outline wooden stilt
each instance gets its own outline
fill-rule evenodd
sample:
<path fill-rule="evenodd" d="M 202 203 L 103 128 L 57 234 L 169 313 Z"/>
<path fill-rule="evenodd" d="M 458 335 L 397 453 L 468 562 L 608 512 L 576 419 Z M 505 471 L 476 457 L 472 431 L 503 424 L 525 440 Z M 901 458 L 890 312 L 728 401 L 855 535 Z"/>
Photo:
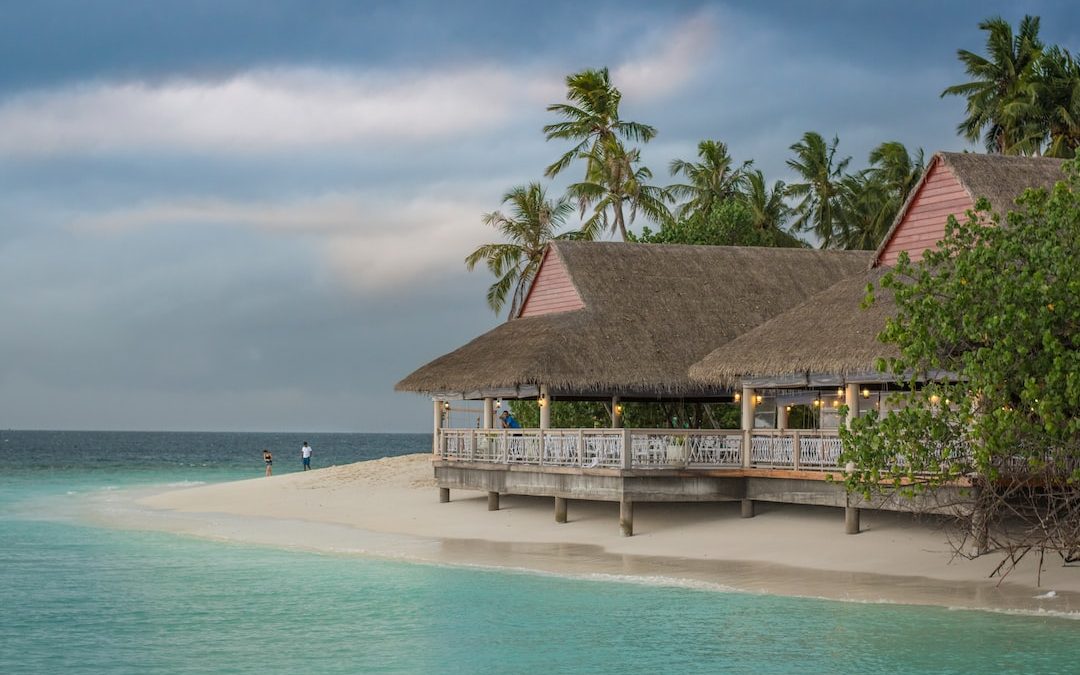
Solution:
<path fill-rule="evenodd" d="M 555 521 L 558 523 L 567 523 L 567 499 L 555 496 Z"/>
<path fill-rule="evenodd" d="M 751 518 L 755 516 L 755 508 L 754 501 L 750 499 L 741 499 L 741 518 Z"/>
<path fill-rule="evenodd" d="M 858 534 L 860 531 L 860 516 L 861 510 L 856 507 L 847 506 L 845 509 L 845 530 L 846 534 Z"/>
<path fill-rule="evenodd" d="M 620 513 L 619 520 L 621 535 L 628 537 L 633 535 L 633 504 L 632 500 L 624 496 L 620 501 Z"/>
<path fill-rule="evenodd" d="M 498 492 L 490 491 L 487 493 L 488 497 L 488 511 L 495 511 L 499 510 L 499 498 L 500 496 Z"/>
<path fill-rule="evenodd" d="M 439 488 L 439 499 L 440 503 L 446 503 L 450 502 L 450 488 Z"/>

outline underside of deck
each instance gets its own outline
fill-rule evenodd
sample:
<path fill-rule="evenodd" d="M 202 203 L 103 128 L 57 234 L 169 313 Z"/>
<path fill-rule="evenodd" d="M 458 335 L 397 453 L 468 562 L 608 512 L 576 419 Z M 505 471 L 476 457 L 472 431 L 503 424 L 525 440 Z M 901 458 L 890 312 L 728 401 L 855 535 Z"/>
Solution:
<path fill-rule="evenodd" d="M 434 460 L 434 472 L 438 486 L 443 489 L 484 491 L 489 493 L 555 497 L 565 499 L 629 502 L 687 502 L 744 500 L 927 513 L 955 513 L 969 503 L 966 488 L 960 486 L 941 488 L 913 499 L 893 494 L 868 500 L 848 493 L 842 483 L 832 480 L 832 475 L 826 472 L 752 468 L 706 469 L 653 469 L 631 470 L 520 465 L 505 465 L 477 462 Z"/>

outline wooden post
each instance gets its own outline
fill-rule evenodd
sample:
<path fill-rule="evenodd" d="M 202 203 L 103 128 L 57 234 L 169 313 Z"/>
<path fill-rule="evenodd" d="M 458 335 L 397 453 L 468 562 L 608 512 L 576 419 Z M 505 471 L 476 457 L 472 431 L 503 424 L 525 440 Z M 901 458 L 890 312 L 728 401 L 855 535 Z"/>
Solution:
<path fill-rule="evenodd" d="M 488 499 L 488 511 L 499 511 L 499 493 L 494 491 L 490 491 L 487 493 Z"/>
<path fill-rule="evenodd" d="M 782 430 L 788 429 L 789 417 L 788 405 L 783 405 L 777 400 L 776 410 L 777 414 L 777 429 Z"/>
<path fill-rule="evenodd" d="M 439 499 L 440 503 L 446 503 L 450 502 L 450 488 L 439 488 Z"/>
<path fill-rule="evenodd" d="M 630 429 L 624 428 L 622 438 L 623 442 L 622 455 L 622 469 L 629 471 L 632 467 L 632 437 Z"/>
<path fill-rule="evenodd" d="M 753 500 L 749 499 L 741 499 L 741 518 L 752 518 L 755 514 L 755 505 Z"/>
<path fill-rule="evenodd" d="M 539 429 L 549 429 L 551 416 L 551 402 L 547 385 L 541 384 L 539 390 L 540 392 L 538 400 L 539 410 Z"/>
<path fill-rule="evenodd" d="M 442 426 L 443 408 L 442 401 L 433 398 L 433 447 L 432 445 L 433 454 L 440 455 L 439 451 L 441 446 L 440 439 L 440 430 Z"/>
<path fill-rule="evenodd" d="M 860 509 L 849 505 L 845 507 L 845 533 L 851 535 L 860 533 Z"/>
<path fill-rule="evenodd" d="M 744 387 L 741 394 L 741 428 L 743 433 L 742 463 L 744 468 L 751 468 L 752 435 L 752 431 L 754 427 L 754 402 L 755 390 L 751 387 Z"/>
<path fill-rule="evenodd" d="M 620 510 L 619 523 L 622 536 L 628 537 L 633 535 L 633 503 L 631 499 L 624 494 L 620 500 Z"/>
<path fill-rule="evenodd" d="M 567 500 L 566 498 L 555 496 L 555 523 L 567 523 Z"/>
<path fill-rule="evenodd" d="M 853 420 L 859 416 L 859 390 L 857 384 L 847 383 L 845 389 L 845 403 L 848 409 L 848 413 L 846 421 L 846 425 L 850 430 Z"/>
<path fill-rule="evenodd" d="M 792 438 L 793 450 L 793 469 L 797 471 L 801 468 L 801 441 L 799 432 L 797 430 L 792 433 L 793 439 Z"/>
<path fill-rule="evenodd" d="M 485 397 L 483 400 L 484 411 L 483 409 L 482 426 L 483 429 L 493 429 L 493 421 L 494 397 Z"/>

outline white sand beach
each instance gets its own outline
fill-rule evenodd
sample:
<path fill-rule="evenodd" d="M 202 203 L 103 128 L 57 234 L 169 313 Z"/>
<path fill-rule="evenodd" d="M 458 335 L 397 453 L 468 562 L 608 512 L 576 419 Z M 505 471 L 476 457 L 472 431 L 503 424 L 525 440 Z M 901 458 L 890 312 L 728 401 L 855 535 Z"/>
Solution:
<path fill-rule="evenodd" d="M 1037 560 L 1027 560 L 1003 581 L 988 576 L 1001 560 L 994 552 L 973 561 L 954 557 L 937 520 L 871 510 L 863 513 L 863 533 L 845 535 L 841 509 L 759 503 L 756 518 L 740 519 L 738 504 L 635 504 L 635 536 L 619 536 L 617 504 L 571 501 L 567 524 L 554 522 L 552 499 L 504 495 L 499 512 L 487 512 L 485 493 L 453 491 L 451 503 L 440 504 L 427 453 L 250 480 L 169 490 L 89 513 L 115 526 L 162 530 L 222 540 L 350 554 L 364 554 L 439 563 L 509 567 L 572 575 L 627 575 L 653 581 L 710 585 L 748 591 L 845 599 L 1025 611 L 1080 612 L 1080 566 L 1064 567 L 1059 557 L 1046 556 L 1040 586 L 1036 586 Z"/>

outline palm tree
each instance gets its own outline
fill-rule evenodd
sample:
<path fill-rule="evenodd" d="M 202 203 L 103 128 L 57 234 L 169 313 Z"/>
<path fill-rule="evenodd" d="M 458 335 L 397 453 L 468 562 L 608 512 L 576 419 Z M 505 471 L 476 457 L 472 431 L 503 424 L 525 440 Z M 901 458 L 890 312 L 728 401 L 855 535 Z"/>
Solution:
<path fill-rule="evenodd" d="M 591 169 L 584 181 L 570 185 L 567 190 L 567 194 L 577 199 L 582 216 L 592 206 L 593 214 L 581 226 L 582 237 L 591 239 L 606 231 L 618 232 L 623 241 L 627 241 L 627 224 L 633 222 L 639 212 L 651 220 L 661 224 L 670 222 L 671 215 L 666 205 L 671 199 L 667 191 L 659 187 L 650 185 L 646 182 L 652 179 L 652 173 L 647 167 L 639 166 L 639 149 L 626 150 L 617 139 L 610 138 L 586 156 Z"/>
<path fill-rule="evenodd" d="M 789 195 L 803 198 L 793 211 L 797 217 L 792 226 L 795 231 L 812 230 L 818 238 L 822 248 L 829 248 L 833 243 L 836 228 L 839 224 L 837 202 L 840 178 L 850 161 L 850 157 L 837 161 L 836 157 L 838 138 L 834 137 L 830 146 L 817 132 L 806 132 L 802 140 L 789 148 L 797 154 L 795 158 L 787 161 L 787 165 L 798 173 L 805 182 L 792 184 L 788 189 Z"/>
<path fill-rule="evenodd" d="M 1055 46 L 1045 52 L 1040 62 L 1038 78 L 1040 107 L 1046 117 L 1048 144 L 1045 154 L 1052 157 L 1071 158 L 1075 156 L 1080 145 L 1080 62 L 1065 49 Z"/>
<path fill-rule="evenodd" d="M 759 169 L 746 174 L 746 185 L 742 197 L 750 208 L 754 226 L 759 229 L 784 232 L 787 219 L 792 211 L 785 201 L 787 188 L 782 181 L 776 181 L 770 191 L 767 186 L 764 174 Z"/>
<path fill-rule="evenodd" d="M 891 225 L 900 204 L 896 201 L 896 195 L 882 179 L 876 176 L 871 169 L 854 174 L 845 176 L 841 179 L 837 205 L 843 225 L 836 234 L 834 241 L 837 247 L 852 250 L 871 250 L 876 249 Z"/>
<path fill-rule="evenodd" d="M 886 187 L 898 200 L 901 204 L 915 187 L 925 168 L 924 151 L 920 148 L 913 157 L 902 143 L 895 141 L 882 143 L 869 154 L 870 166 L 869 173 Z"/>
<path fill-rule="evenodd" d="M 589 163 L 585 174 L 591 173 L 593 159 L 602 145 L 616 138 L 645 143 L 657 135 L 654 127 L 634 122 L 621 120 L 619 116 L 620 91 L 611 84 L 608 68 L 597 70 L 587 69 L 566 77 L 568 103 L 551 104 L 547 107 L 547 111 L 558 113 L 564 120 L 543 127 L 547 140 L 566 139 L 577 143 L 544 171 L 546 176 L 553 177 L 566 168 L 575 158 L 585 157 Z"/>
<path fill-rule="evenodd" d="M 966 50 L 958 50 L 958 55 L 972 81 L 946 88 L 940 96 L 955 95 L 967 98 L 966 118 L 958 125 L 958 133 L 971 141 L 978 141 L 981 135 L 988 152 L 1013 154 L 1024 153 L 1037 153 L 1046 128 L 1040 123 L 1034 75 L 1043 48 L 1038 36 L 1039 18 L 1025 15 L 1016 34 L 1004 19 L 997 17 L 981 22 L 979 28 L 987 32 L 987 58 Z"/>
<path fill-rule="evenodd" d="M 575 232 L 558 233 L 573 210 L 573 206 L 565 196 L 554 202 L 548 201 L 544 188 L 537 182 L 524 186 L 516 186 L 504 195 L 502 203 L 510 205 L 510 216 L 498 211 L 485 214 L 482 218 L 483 222 L 498 229 L 509 242 L 484 244 L 468 255 L 465 261 L 468 270 L 473 270 L 482 260 L 497 279 L 487 290 L 487 304 L 498 314 L 510 296 L 510 319 L 520 310 L 524 295 L 536 273 L 548 242 L 554 239 L 579 238 L 581 233 Z"/>
<path fill-rule="evenodd" d="M 924 155 L 920 148 L 913 157 L 902 143 L 893 141 L 883 143 L 869 153 L 870 167 L 862 172 L 845 176 L 840 180 L 837 207 L 841 226 L 835 240 L 835 246 L 846 249 L 871 250 L 877 248 L 887 232 L 904 202 L 917 183 L 924 170 Z"/>
<path fill-rule="evenodd" d="M 671 160 L 670 171 L 673 176 L 684 175 L 690 184 L 675 184 L 667 188 L 673 198 L 687 200 L 677 208 L 677 217 L 682 218 L 693 213 L 708 213 L 716 203 L 737 196 L 746 184 L 746 170 L 753 163 L 749 160 L 736 168 L 725 143 L 711 140 L 704 140 L 698 144 L 698 157 L 702 160 L 697 163 L 679 159 Z"/>

